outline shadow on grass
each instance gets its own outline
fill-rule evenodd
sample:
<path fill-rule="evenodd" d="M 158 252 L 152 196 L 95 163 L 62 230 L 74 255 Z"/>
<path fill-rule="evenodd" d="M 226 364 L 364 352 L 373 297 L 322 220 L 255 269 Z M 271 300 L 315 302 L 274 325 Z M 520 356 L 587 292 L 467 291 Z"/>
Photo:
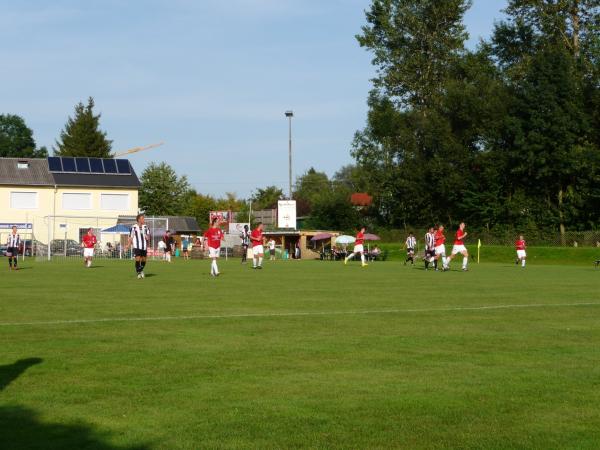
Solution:
<path fill-rule="evenodd" d="M 150 448 L 142 445 L 127 447 L 116 446 L 107 442 L 110 437 L 110 433 L 101 432 L 83 423 L 66 424 L 60 423 L 45 423 L 40 420 L 39 414 L 32 410 L 21 406 L 0 406 L 0 448 L 17 450 L 22 449 L 72 449 L 117 450 L 144 450 Z"/>
<path fill-rule="evenodd" d="M 112 445 L 107 442 L 110 437 L 110 433 L 98 431 L 91 426 L 80 422 L 72 424 L 56 423 L 43 423 L 38 413 L 31 409 L 16 405 L 1 405 L 0 410 L 0 449 L 9 449 L 13 450 L 26 449 L 78 449 L 113 450 L 145 450 L 150 447 L 144 445 L 125 447 Z M 31 367 L 44 361 L 40 358 L 28 358 L 19 360 L 12 364 L 0 366 L 0 392 L 23 374 Z"/>
<path fill-rule="evenodd" d="M 40 358 L 28 358 L 19 360 L 12 364 L 0 366 L 0 391 L 4 390 L 8 386 L 21 375 L 31 366 L 39 364 L 44 361 Z"/>

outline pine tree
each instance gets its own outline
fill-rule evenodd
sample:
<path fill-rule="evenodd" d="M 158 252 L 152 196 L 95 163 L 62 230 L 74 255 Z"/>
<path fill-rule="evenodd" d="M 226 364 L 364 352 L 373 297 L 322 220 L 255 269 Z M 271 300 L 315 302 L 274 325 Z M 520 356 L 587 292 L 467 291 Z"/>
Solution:
<path fill-rule="evenodd" d="M 61 133 L 60 137 L 60 141 L 56 140 L 55 154 L 58 156 L 111 158 L 111 153 L 112 141 L 106 138 L 106 132 L 100 130 L 99 127 L 100 114 L 93 115 L 94 99 L 90 97 L 86 106 L 81 102 L 75 106 L 75 114 L 73 118 L 69 117 L 64 129 Z"/>

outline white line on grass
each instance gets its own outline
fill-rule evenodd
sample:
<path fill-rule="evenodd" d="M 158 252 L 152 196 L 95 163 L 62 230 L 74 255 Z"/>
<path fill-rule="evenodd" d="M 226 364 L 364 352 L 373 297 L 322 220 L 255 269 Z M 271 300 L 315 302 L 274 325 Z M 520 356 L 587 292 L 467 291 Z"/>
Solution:
<path fill-rule="evenodd" d="M 575 307 L 592 306 L 600 306 L 600 303 L 582 303 L 542 304 L 517 304 L 505 305 L 473 306 L 437 308 L 403 309 L 361 310 L 337 311 L 309 312 L 256 313 L 225 314 L 217 315 L 162 316 L 152 317 L 125 317 L 45 321 L 23 322 L 0 322 L 1 327 L 18 326 L 49 325 L 82 324 L 116 322 L 162 321 L 177 321 L 211 319 L 248 318 L 296 317 L 309 316 L 361 315 L 390 314 L 415 313 L 444 312 L 477 311 L 529 308 Z"/>

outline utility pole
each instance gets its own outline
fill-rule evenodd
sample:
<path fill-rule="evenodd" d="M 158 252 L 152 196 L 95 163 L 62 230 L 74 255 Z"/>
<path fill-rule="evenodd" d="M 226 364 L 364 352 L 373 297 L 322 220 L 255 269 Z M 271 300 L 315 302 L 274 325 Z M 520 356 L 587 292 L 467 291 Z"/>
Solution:
<path fill-rule="evenodd" d="M 288 118 L 289 126 L 289 175 L 289 199 L 292 200 L 292 119 L 294 116 L 293 110 L 289 110 L 285 112 L 285 116 Z"/>

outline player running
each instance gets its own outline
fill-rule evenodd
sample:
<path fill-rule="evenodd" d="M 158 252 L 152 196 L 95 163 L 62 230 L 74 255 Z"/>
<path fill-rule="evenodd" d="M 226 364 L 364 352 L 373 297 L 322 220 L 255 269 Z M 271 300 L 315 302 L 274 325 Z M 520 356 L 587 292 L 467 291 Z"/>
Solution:
<path fill-rule="evenodd" d="M 211 270 L 210 274 L 214 277 L 218 277 L 219 273 L 217 261 L 220 255 L 221 246 L 221 242 L 224 238 L 224 235 L 222 231 L 217 225 L 218 219 L 214 218 L 211 224 L 211 226 L 204 234 L 205 239 L 206 239 L 209 251 L 209 256 L 212 260 L 211 265 Z"/>
<path fill-rule="evenodd" d="M 412 266 L 413 264 L 414 266 L 415 247 L 416 248 L 417 241 L 412 232 L 410 232 L 405 242 L 405 246 L 407 253 L 407 258 L 404 263 L 405 266 L 410 260 Z"/>
<path fill-rule="evenodd" d="M 357 233 L 354 245 L 353 252 L 344 259 L 344 264 L 346 265 L 348 261 L 352 259 L 356 254 L 360 254 L 361 260 L 361 266 L 364 267 L 368 266 L 365 260 L 364 251 L 364 239 L 366 228 L 362 227 L 358 233 Z"/>
<path fill-rule="evenodd" d="M 467 264 L 468 266 L 468 252 L 464 244 L 464 240 L 468 234 L 465 230 L 466 225 L 463 221 L 459 226 L 459 228 L 456 233 L 453 247 L 452 252 L 450 256 L 447 260 L 448 268 L 450 263 L 453 259 L 459 253 L 463 255 L 462 270 L 464 271 L 468 271 Z"/>
<path fill-rule="evenodd" d="M 92 264 L 92 260 L 94 255 L 94 249 L 96 245 L 97 241 L 96 237 L 93 233 L 93 229 L 89 228 L 86 234 L 83 236 L 81 244 L 82 248 L 83 248 L 84 264 L 85 267 L 90 268 Z"/>
<path fill-rule="evenodd" d="M 435 270 L 438 271 L 438 262 L 441 257 L 442 260 L 442 270 L 444 271 L 448 270 L 446 254 L 445 245 L 444 225 L 440 225 L 434 235 L 435 239 L 435 257 L 434 262 Z"/>
<path fill-rule="evenodd" d="M 126 250 L 133 246 L 133 250 L 135 261 L 135 267 L 138 279 L 141 279 L 145 277 L 144 270 L 146 264 L 148 244 L 150 237 L 149 229 L 145 223 L 145 216 L 139 213 L 136 217 L 136 224 L 132 226 L 128 240 Z"/>
<path fill-rule="evenodd" d="M 259 222 L 256 228 L 251 232 L 250 236 L 250 240 L 252 245 L 253 251 L 253 269 L 262 269 L 262 264 L 264 256 L 263 237 L 263 224 Z"/>
<path fill-rule="evenodd" d="M 430 227 L 427 234 L 425 236 L 425 255 L 424 259 L 425 265 L 425 270 L 429 270 L 429 264 L 435 261 L 435 237 L 434 228 Z"/>
<path fill-rule="evenodd" d="M 21 242 L 20 236 L 17 231 L 17 227 L 13 226 L 8 238 L 7 243 L 6 255 L 8 259 L 9 265 L 9 270 L 18 270 L 18 257 L 19 249 Z"/>
<path fill-rule="evenodd" d="M 523 235 L 520 235 L 518 240 L 515 243 L 516 250 L 517 254 L 516 265 L 518 265 L 520 261 L 522 266 L 524 268 L 525 268 L 527 255 L 526 254 L 526 246 L 527 248 L 526 242 Z"/>

